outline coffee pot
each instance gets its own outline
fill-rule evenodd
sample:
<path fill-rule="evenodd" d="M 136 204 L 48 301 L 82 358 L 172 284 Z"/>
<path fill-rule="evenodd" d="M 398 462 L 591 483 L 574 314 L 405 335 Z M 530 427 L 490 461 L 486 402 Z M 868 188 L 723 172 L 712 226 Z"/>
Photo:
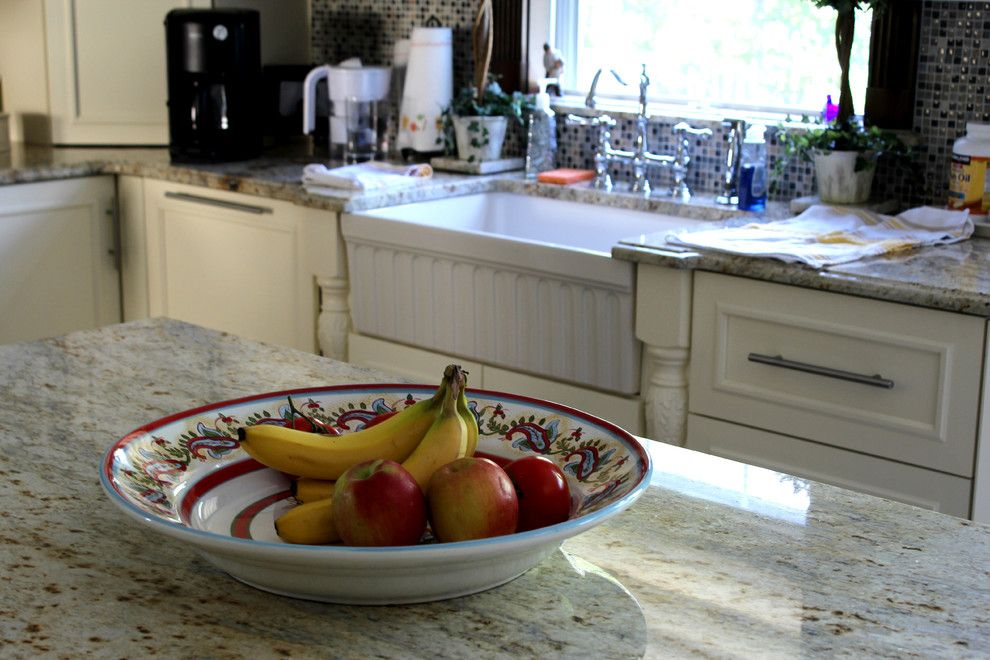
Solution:
<path fill-rule="evenodd" d="M 385 113 L 382 107 L 389 95 L 391 68 L 382 66 L 363 66 L 360 60 L 355 58 L 336 65 L 321 65 L 310 71 L 304 80 L 303 101 L 303 133 L 308 134 L 315 130 L 317 85 L 320 80 L 326 79 L 328 94 L 331 105 L 329 120 L 329 145 L 331 159 L 339 157 L 346 163 L 351 163 L 372 160 L 382 157 L 382 145 L 385 133 Z"/>

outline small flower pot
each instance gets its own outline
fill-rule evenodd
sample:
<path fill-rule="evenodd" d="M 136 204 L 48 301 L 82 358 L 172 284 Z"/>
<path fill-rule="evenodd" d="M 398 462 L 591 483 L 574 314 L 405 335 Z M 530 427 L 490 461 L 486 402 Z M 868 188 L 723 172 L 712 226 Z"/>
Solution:
<path fill-rule="evenodd" d="M 453 119 L 458 156 L 460 160 L 474 162 L 495 160 L 500 159 L 508 121 L 504 116 L 491 117 L 469 116 L 460 116 Z"/>
<path fill-rule="evenodd" d="M 817 152 L 811 155 L 815 166 L 819 198 L 824 203 L 849 204 L 858 204 L 868 201 L 876 168 L 876 152 L 834 151 L 832 152 Z M 867 166 L 859 171 L 855 170 L 858 157 L 866 159 Z"/>

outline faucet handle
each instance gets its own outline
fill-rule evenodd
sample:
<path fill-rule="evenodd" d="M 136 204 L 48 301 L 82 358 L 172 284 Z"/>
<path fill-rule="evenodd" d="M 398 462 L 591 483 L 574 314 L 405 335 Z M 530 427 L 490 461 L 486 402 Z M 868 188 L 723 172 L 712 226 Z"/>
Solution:
<path fill-rule="evenodd" d="M 610 116 L 605 114 L 590 117 L 574 114 L 568 114 L 565 118 L 566 125 L 581 126 L 605 126 L 609 128 L 614 128 L 618 122 Z"/>
<path fill-rule="evenodd" d="M 686 122 L 679 122 L 673 126 L 673 131 L 676 137 L 685 137 L 688 135 L 692 135 L 702 139 L 708 139 L 712 137 L 713 131 L 707 128 L 698 129 L 691 126 Z"/>

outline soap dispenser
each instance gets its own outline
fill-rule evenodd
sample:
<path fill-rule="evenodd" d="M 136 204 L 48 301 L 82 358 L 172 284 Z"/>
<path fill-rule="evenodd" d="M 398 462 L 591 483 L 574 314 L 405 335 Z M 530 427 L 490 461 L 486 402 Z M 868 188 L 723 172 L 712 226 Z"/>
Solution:
<path fill-rule="evenodd" d="M 525 174 L 527 178 L 536 178 L 540 172 L 547 171 L 555 168 L 555 154 L 557 149 L 556 118 L 550 103 L 550 96 L 545 89 L 550 79 L 539 79 L 539 92 L 534 97 L 534 108 L 527 118 L 527 144 L 525 164 Z"/>
<path fill-rule="evenodd" d="M 767 152 L 765 138 L 766 127 L 762 125 L 754 125 L 748 129 L 743 143 L 738 195 L 738 206 L 739 210 L 756 211 L 763 211 L 766 205 L 768 184 L 767 167 Z"/>

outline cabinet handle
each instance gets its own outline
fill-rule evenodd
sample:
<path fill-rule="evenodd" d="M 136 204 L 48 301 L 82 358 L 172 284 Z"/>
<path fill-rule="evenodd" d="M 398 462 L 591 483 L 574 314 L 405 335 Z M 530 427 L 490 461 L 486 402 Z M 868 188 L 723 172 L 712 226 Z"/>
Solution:
<path fill-rule="evenodd" d="M 880 375 L 867 375 L 801 362 L 786 359 L 779 355 L 771 356 L 755 353 L 748 353 L 748 361 L 814 374 L 887 389 L 893 389 L 894 381 L 884 378 Z"/>
<path fill-rule="evenodd" d="M 119 199 L 116 194 L 111 202 L 110 207 L 105 212 L 110 219 L 111 245 L 107 250 L 108 254 L 112 257 L 115 270 L 119 273 L 122 269 L 122 248 Z"/>
<path fill-rule="evenodd" d="M 197 195 L 179 192 L 166 191 L 164 194 L 166 198 L 175 199 L 195 203 L 213 206 L 255 214 L 264 214 L 273 213 L 272 209 L 267 207 L 228 201 Z"/>

